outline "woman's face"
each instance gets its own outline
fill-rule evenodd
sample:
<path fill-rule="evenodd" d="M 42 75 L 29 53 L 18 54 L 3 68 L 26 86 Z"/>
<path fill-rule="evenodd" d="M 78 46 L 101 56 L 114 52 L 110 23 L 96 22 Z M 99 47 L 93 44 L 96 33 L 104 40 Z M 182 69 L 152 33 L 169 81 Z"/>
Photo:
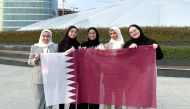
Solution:
<path fill-rule="evenodd" d="M 90 29 L 92 30 L 89 30 L 88 34 L 88 38 L 91 40 L 95 40 L 96 38 L 96 33 L 94 29 Z"/>
<path fill-rule="evenodd" d="M 68 36 L 73 39 L 74 38 L 76 38 L 78 33 L 76 28 L 73 28 L 69 31 Z"/>
<path fill-rule="evenodd" d="M 132 26 L 132 28 L 131 26 L 129 30 L 130 36 L 134 39 L 136 39 L 140 37 L 140 32 L 137 28 Z"/>
<path fill-rule="evenodd" d="M 109 32 L 111 38 L 114 40 L 117 40 L 118 39 L 118 35 L 117 32 L 116 32 L 112 30 Z"/>
<path fill-rule="evenodd" d="M 42 41 L 44 44 L 48 44 L 50 41 L 51 37 L 49 32 L 43 32 L 42 35 Z"/>

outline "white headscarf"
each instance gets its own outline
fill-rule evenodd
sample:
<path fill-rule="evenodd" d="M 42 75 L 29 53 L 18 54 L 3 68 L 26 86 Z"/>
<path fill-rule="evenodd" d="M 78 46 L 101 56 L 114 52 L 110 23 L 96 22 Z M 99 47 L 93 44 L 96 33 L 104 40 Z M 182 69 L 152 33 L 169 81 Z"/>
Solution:
<path fill-rule="evenodd" d="M 40 35 L 39 42 L 34 45 L 44 48 L 45 48 L 51 45 L 52 43 L 53 45 L 52 38 L 52 33 L 49 29 L 46 29 L 42 30 L 42 31 Z M 50 35 L 50 40 L 48 44 L 44 44 L 42 40 L 43 34 L 44 32 L 48 32 Z"/>
<path fill-rule="evenodd" d="M 115 26 L 115 27 L 110 28 L 109 32 L 114 30 L 117 34 L 118 36 L 119 37 L 115 40 L 111 38 L 112 39 L 108 42 L 111 43 L 113 44 L 113 48 L 111 49 L 118 49 L 122 48 L 122 46 L 124 43 L 123 37 L 119 28 Z"/>

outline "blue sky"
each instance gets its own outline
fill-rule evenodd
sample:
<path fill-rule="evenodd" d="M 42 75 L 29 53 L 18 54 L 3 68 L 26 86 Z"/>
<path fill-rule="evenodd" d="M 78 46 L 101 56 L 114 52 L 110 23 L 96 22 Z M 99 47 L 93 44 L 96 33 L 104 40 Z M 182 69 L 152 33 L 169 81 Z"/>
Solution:
<path fill-rule="evenodd" d="M 88 9 L 97 7 L 109 4 L 111 4 L 119 2 L 121 0 L 65 0 L 65 5 L 64 3 L 65 8 L 74 9 L 79 8 L 77 10 L 79 10 L 80 11 Z M 62 4 L 61 3 L 62 0 L 58 0 L 59 2 L 59 6 L 60 8 Z"/>

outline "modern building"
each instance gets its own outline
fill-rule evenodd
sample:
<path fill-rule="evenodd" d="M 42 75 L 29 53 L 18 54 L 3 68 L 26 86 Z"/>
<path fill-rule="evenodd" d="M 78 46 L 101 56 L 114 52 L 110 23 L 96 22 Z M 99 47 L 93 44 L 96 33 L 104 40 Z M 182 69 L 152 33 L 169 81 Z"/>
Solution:
<path fill-rule="evenodd" d="M 19 29 L 23 27 L 40 21 L 52 18 L 58 16 L 58 1 L 56 0 L 0 0 L 0 31 L 18 30 Z"/>
<path fill-rule="evenodd" d="M 71 25 L 75 25 L 79 28 L 87 28 L 92 26 L 97 27 L 106 27 L 108 28 L 113 26 L 124 27 L 130 26 L 132 24 L 137 24 L 141 26 L 148 26 L 171 27 L 190 27 L 190 14 L 188 14 L 190 10 L 190 1 L 188 0 L 124 0 L 119 3 L 114 4 L 109 6 L 99 7 L 92 9 L 87 10 L 76 13 L 66 15 L 50 19 L 37 23 L 24 27 L 20 30 L 24 31 L 25 30 L 37 30 L 41 29 L 45 27 L 51 29 L 61 29 L 66 28 Z"/>

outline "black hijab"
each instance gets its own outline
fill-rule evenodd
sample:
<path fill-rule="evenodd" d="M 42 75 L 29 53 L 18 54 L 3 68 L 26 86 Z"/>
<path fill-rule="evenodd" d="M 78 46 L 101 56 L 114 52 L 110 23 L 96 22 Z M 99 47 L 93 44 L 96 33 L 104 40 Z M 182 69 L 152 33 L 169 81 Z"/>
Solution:
<path fill-rule="evenodd" d="M 129 29 L 132 27 L 134 27 L 139 30 L 140 34 L 140 36 L 139 37 L 135 39 L 131 37 L 131 41 L 134 43 L 138 43 L 137 44 L 141 42 L 146 38 L 142 30 L 138 25 L 134 24 L 132 25 L 130 25 L 128 29 L 128 31 L 129 33 Z"/>
<path fill-rule="evenodd" d="M 77 27 L 73 26 L 69 26 L 63 39 L 59 42 L 58 47 L 58 52 L 64 52 L 72 47 L 72 45 L 75 49 L 79 49 L 77 48 L 81 45 L 80 44 L 77 40 L 77 36 L 76 38 L 70 38 L 68 35 L 70 31 L 70 30 L 74 28 L 78 31 Z"/>
<path fill-rule="evenodd" d="M 89 27 L 91 28 L 88 28 L 87 32 L 89 33 L 90 30 L 94 30 L 96 34 L 96 38 L 94 40 L 90 40 L 88 37 L 88 41 L 85 42 L 81 44 L 82 47 L 93 48 L 99 45 L 100 44 L 99 39 L 99 34 L 98 30 L 94 27 Z"/>

